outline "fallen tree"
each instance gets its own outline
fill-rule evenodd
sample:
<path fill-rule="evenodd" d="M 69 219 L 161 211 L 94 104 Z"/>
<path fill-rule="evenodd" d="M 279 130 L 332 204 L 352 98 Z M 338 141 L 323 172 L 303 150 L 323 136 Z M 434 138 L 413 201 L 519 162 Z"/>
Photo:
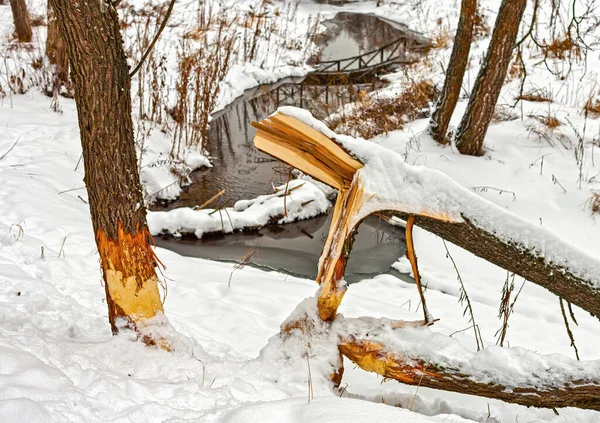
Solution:
<path fill-rule="evenodd" d="M 317 281 L 320 285 L 317 302 L 318 318 L 327 325 L 311 322 L 311 311 L 282 325 L 282 337 L 286 339 L 299 331 L 310 336 L 326 327 L 339 334 L 338 350 L 362 368 L 402 382 L 493 398 L 529 406 L 552 408 L 570 406 L 600 410 L 600 366 L 595 362 L 589 367 L 561 355 L 557 365 L 549 365 L 546 357 L 521 349 L 501 349 L 516 361 L 526 352 L 529 366 L 544 370 L 524 378 L 507 368 L 503 379 L 490 374 L 481 376 L 481 369 L 495 363 L 485 359 L 491 353 L 486 349 L 458 363 L 416 349 L 406 356 L 402 342 L 389 342 L 406 330 L 406 323 L 386 324 L 385 336 L 372 325 L 362 332 L 343 323 L 349 320 L 336 318 L 338 308 L 347 289 L 344 273 L 357 227 L 364 218 L 373 213 L 390 211 L 408 221 L 409 257 L 418 283 L 418 271 L 410 232 L 415 224 L 491 262 L 526 278 L 600 318 L 600 262 L 549 232 L 483 199 L 436 170 L 407 165 L 398 154 L 372 143 L 335 134 L 304 110 L 285 107 L 276 114 L 254 125 L 259 129 L 254 142 L 258 148 L 339 190 L 329 233 L 320 258 Z M 412 322 L 407 326 L 426 326 L 433 322 L 426 311 L 423 322 Z M 344 368 L 330 376 L 338 385 Z M 480 361 L 480 369 L 463 364 L 472 360 Z M 443 336 L 429 331 L 426 336 Z M 467 356 L 463 347 L 462 358 Z M 508 383 L 514 379 L 521 382 Z"/>
<path fill-rule="evenodd" d="M 545 288 L 600 319 L 600 262 L 585 252 L 575 248 L 544 228 L 534 225 L 480 197 L 436 170 L 413 167 L 406 164 L 398 154 L 370 142 L 359 141 L 333 133 L 323 124 L 309 116 L 303 116 L 311 125 L 280 112 L 255 125 L 259 130 L 254 141 L 257 148 L 295 167 L 313 177 L 339 190 L 329 236 L 322 252 L 317 281 L 327 293 L 321 295 L 339 296 L 345 288 L 332 282 L 340 271 L 350 247 L 346 241 L 364 218 L 370 214 L 385 211 L 392 212 L 405 219 L 415 214 L 415 224 L 495 264 Z M 332 320 L 335 314 L 324 312 L 321 316 L 326 320 Z M 300 114 L 292 108 L 281 109 Z"/>

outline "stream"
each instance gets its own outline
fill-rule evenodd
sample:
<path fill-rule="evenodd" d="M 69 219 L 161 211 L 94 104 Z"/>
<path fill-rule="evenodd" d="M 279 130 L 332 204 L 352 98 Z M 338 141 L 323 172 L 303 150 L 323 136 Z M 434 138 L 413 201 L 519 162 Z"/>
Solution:
<path fill-rule="evenodd" d="M 179 207 L 192 207 L 203 203 L 222 190 L 227 190 L 209 207 L 232 206 L 238 200 L 252 198 L 272 191 L 272 185 L 285 184 L 288 175 L 287 168 L 281 163 L 256 149 L 253 144 L 255 131 L 250 122 L 263 120 L 280 106 L 291 105 L 308 109 L 317 117 L 323 119 L 346 103 L 355 101 L 361 91 L 368 92 L 381 88 L 385 83 L 374 79 L 371 83 L 347 85 L 323 85 L 305 83 L 305 78 L 286 78 L 273 84 L 248 90 L 224 109 L 214 114 L 205 148 L 209 151 L 214 167 L 192 173 L 192 184 L 186 188 L 179 199 L 166 205 L 154 206 L 155 210 L 167 210 Z M 205 235 L 201 240 L 192 235 L 177 239 L 167 236 L 156 237 L 157 245 L 187 256 L 237 263 L 252 248 L 256 249 L 248 264 L 309 278 L 316 278 L 318 260 L 329 228 L 330 214 L 303 221 L 282 225 L 270 225 L 259 230 L 225 235 Z M 407 34 L 407 28 L 373 16 L 339 12 L 334 19 L 326 22 L 329 29 L 322 46 L 320 60 L 338 59 L 377 49 Z M 345 276 L 347 282 L 355 282 L 382 273 L 397 272 L 390 267 L 406 251 L 403 227 L 392 226 L 375 216 L 370 216 L 359 227 Z"/>

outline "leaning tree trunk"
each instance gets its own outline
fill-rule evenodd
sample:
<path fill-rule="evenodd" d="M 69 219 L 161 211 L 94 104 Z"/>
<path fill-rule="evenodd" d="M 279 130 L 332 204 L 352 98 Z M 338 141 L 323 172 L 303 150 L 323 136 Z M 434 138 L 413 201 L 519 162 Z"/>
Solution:
<path fill-rule="evenodd" d="M 131 113 L 130 77 L 122 42 L 116 9 L 100 0 L 74 2 L 70 0 L 49 0 L 56 15 L 61 34 L 66 44 L 71 66 L 71 76 L 74 84 L 85 169 L 85 180 L 87 187 L 92 221 L 103 273 L 110 323 L 114 334 L 122 325 L 139 329 L 147 324 L 147 320 L 163 311 L 155 268 L 158 261 L 151 247 L 137 165 Z"/>
<path fill-rule="evenodd" d="M 56 17 L 49 0 L 47 9 L 48 27 L 46 46 L 46 55 L 48 58 L 50 63 L 56 67 L 55 74 L 58 84 L 68 84 L 68 58 L 64 42 L 60 34 Z"/>
<path fill-rule="evenodd" d="M 515 215 L 488 217 L 489 222 L 511 223 L 514 231 L 524 228 L 529 233 L 529 239 L 505 238 L 477 222 L 478 216 L 469 214 L 468 207 L 460 211 L 461 221 L 453 219 L 441 212 L 435 214 L 427 209 L 416 212 L 406 213 L 399 198 L 394 210 L 380 207 L 390 200 L 380 198 L 380 193 L 367 190 L 361 179 L 362 163 L 327 136 L 298 119 L 280 112 L 262 121 L 252 123 L 258 130 L 255 140 L 256 148 L 289 164 L 314 178 L 339 190 L 330 230 L 321 255 L 317 280 L 321 287 L 318 300 L 319 314 L 323 321 L 333 321 L 347 288 L 343 276 L 352 243 L 351 237 L 361 220 L 365 217 L 364 209 L 370 213 L 390 211 L 408 221 L 414 214 L 414 224 L 445 239 L 498 266 L 515 273 L 578 306 L 600 319 L 600 283 L 596 281 L 594 271 L 600 264 L 595 261 L 588 263 L 582 252 L 572 249 L 569 244 L 547 233 L 541 228 L 524 224 Z M 579 257 L 578 263 L 568 264 L 545 257 L 545 248 L 562 252 L 565 257 Z M 462 195 L 441 186 L 437 190 L 448 204 L 460 204 Z M 553 247 L 526 244 L 535 237 Z M 425 191 L 414 191 L 411 195 L 426 195 Z M 402 184 L 402 180 L 390 182 L 395 185 Z M 398 166 L 405 165 L 398 157 Z M 496 208 L 491 206 L 488 212 L 493 212 Z M 416 176 L 404 176 L 408 180 Z"/>
<path fill-rule="evenodd" d="M 462 83 L 469 56 L 470 46 L 473 35 L 473 30 L 477 7 L 477 0 L 462 0 L 460 16 L 451 56 L 446 73 L 445 81 L 436 108 L 431 117 L 429 130 L 433 138 L 439 143 L 446 144 L 448 141 L 446 136 L 449 124 L 457 102 L 459 98 Z"/>
<path fill-rule="evenodd" d="M 527 0 L 503 0 L 499 10 L 492 36 L 484 62 L 481 68 L 471 94 L 467 108 L 457 132 L 456 139 L 457 148 L 462 154 L 473 155 L 483 155 L 483 142 L 497 102 L 506 74 L 510 61 L 512 52 L 518 32 L 520 22 L 526 6 Z"/>
<path fill-rule="evenodd" d="M 29 14 L 24 0 L 10 0 L 10 3 L 12 11 L 15 28 L 16 35 L 19 42 L 30 42 L 32 38 L 32 32 L 30 22 Z"/>

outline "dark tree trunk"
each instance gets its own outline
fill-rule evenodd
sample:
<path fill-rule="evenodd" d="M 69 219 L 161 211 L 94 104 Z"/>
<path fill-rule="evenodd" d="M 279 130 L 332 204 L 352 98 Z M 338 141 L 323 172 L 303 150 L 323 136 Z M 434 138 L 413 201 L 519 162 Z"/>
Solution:
<path fill-rule="evenodd" d="M 530 248 L 515 242 L 507 242 L 502 240 L 497 236 L 478 227 L 468 220 L 464 223 L 450 223 L 424 216 L 416 216 L 414 224 L 500 267 L 516 274 L 542 287 L 587 311 L 600 320 L 600 290 L 592 282 L 574 274 L 572 270 L 547 261 L 542 257 L 535 254 Z M 409 215 L 405 213 L 391 212 L 404 219 L 408 219 Z"/>
<path fill-rule="evenodd" d="M 85 182 L 87 187 L 92 221 L 104 279 L 110 322 L 114 334 L 122 325 L 138 328 L 145 326 L 147 321 L 162 310 L 155 268 L 157 260 L 151 247 L 137 165 L 132 122 L 129 71 L 123 47 L 116 10 L 102 0 L 74 2 L 70 0 L 50 0 L 62 37 L 65 42 L 71 66 L 71 77 L 74 84 L 85 170 Z"/>
<path fill-rule="evenodd" d="M 30 22 L 29 14 L 24 0 L 10 0 L 11 9 L 12 11 L 15 28 L 16 35 L 19 42 L 30 42 L 32 38 L 32 32 Z"/>
<path fill-rule="evenodd" d="M 56 66 L 55 76 L 58 80 L 58 84 L 68 84 L 68 58 L 64 42 L 59 32 L 57 20 L 49 1 L 48 2 L 47 12 L 48 24 L 48 30 L 46 44 L 46 54 L 51 64 Z"/>
<path fill-rule="evenodd" d="M 457 132 L 456 139 L 456 146 L 462 154 L 483 155 L 483 142 L 497 102 L 507 71 L 523 14 L 528 0 L 503 0 L 499 10 L 489 47 L 485 59 L 473 88 L 467 108 Z"/>
<path fill-rule="evenodd" d="M 469 56 L 470 47 L 473 36 L 473 30 L 477 7 L 477 0 L 462 0 L 460 16 L 451 56 L 446 73 L 445 81 L 436 108 L 431 117 L 429 130 L 433 138 L 439 143 L 446 144 L 448 127 L 457 102 L 459 98 L 463 79 Z"/>

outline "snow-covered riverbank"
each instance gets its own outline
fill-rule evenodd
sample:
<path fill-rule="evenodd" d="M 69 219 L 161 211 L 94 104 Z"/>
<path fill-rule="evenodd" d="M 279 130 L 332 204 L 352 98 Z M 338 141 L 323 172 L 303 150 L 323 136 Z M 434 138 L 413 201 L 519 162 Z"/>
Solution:
<path fill-rule="evenodd" d="M 248 267 L 236 270 L 229 264 L 187 258 L 159 248 L 156 255 L 164 263 L 168 294 L 164 303 L 166 315 L 172 325 L 173 352 L 148 348 L 127 334 L 111 335 L 84 183 L 75 105 L 72 100 L 61 100 L 62 115 L 51 111 L 49 98 L 33 91 L 4 99 L 0 109 L 0 403 L 0 421 L 47 422 L 299 422 L 303 423 L 372 420 L 383 422 L 597 423 L 600 413 L 575 409 L 545 410 L 531 409 L 488 399 L 408 386 L 370 374 L 347 364 L 341 392 L 331 390 L 327 377 L 318 373 L 318 356 L 288 362 L 274 346 L 260 352 L 297 305 L 317 291 L 316 282 Z M 579 83 L 577 68 L 566 83 L 533 66 L 526 91 L 537 86 L 553 92 L 553 103 L 524 102 L 515 111 L 517 119 L 494 123 L 487 134 L 485 158 L 460 156 L 451 146 L 439 147 L 426 133 L 427 119 L 407 123 L 404 129 L 371 140 L 404 156 L 407 163 L 439 169 L 467 189 L 539 226 L 594 256 L 600 258 L 600 229 L 588 201 L 600 186 L 597 138 L 599 119 L 581 114 L 582 102 L 597 81 L 597 60 L 590 54 L 586 79 Z M 453 337 L 465 351 L 476 351 L 469 317 L 464 315 L 455 270 L 440 239 L 417 228 L 415 235 L 416 249 L 430 310 L 439 320 L 430 330 Z M 510 319 L 505 345 L 574 358 L 557 297 L 530 283 L 524 283 Z M 414 321 L 422 316 L 415 285 L 388 274 L 352 284 L 339 311 L 347 318 L 366 316 Z M 506 272 L 454 246 L 448 245 L 469 295 L 485 346 L 495 345 L 501 323 L 497 315 Z M 581 360 L 600 360 L 599 321 L 574 307 L 578 325 L 571 325 Z M 348 6 L 375 13 L 407 10 L 411 3 L 377 9 L 372 1 Z M 563 123 L 542 139 L 539 116 L 554 115 Z M 11 27 L 9 6 L 0 6 L 0 20 L 5 38 Z M 503 103 L 512 103 L 518 83 L 513 80 L 503 93 Z M 583 161 L 576 160 L 577 132 L 583 134 Z M 436 14 L 422 15 L 426 25 L 434 29 Z M 490 20 L 498 2 L 483 2 Z M 452 123 L 457 124 L 467 102 L 460 102 Z M 396 268 L 409 274 L 407 260 L 401 257 Z M 308 403 L 309 368 L 315 399 Z M 474 53 L 474 64 L 487 43 L 482 40 Z M 319 5 L 302 2 L 303 11 L 318 10 Z M 422 10 L 432 10 L 439 2 L 422 2 Z M 403 87 L 401 75 L 389 91 Z M 469 80 L 472 84 L 477 69 L 475 64 Z M 524 280 L 515 278 L 516 290 Z"/>

